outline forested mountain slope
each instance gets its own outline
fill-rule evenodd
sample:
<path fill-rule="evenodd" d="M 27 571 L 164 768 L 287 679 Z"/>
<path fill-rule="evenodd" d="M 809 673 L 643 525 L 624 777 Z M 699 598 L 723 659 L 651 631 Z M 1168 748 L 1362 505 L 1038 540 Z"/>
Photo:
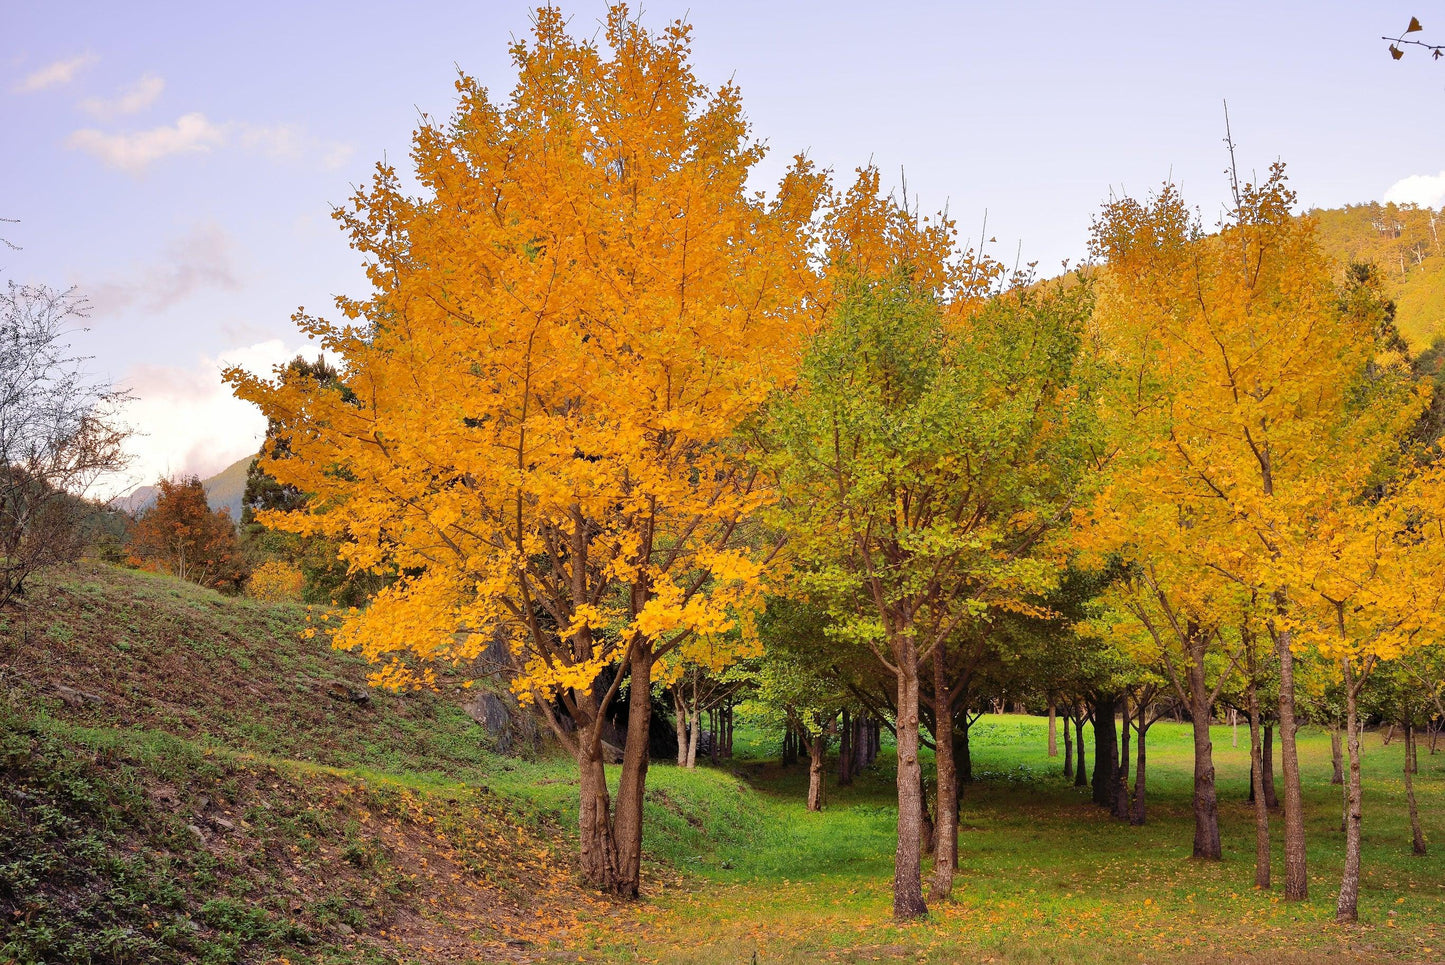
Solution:
<path fill-rule="evenodd" d="M 1445 216 L 1426 208 L 1372 202 L 1335 209 L 1315 209 L 1308 213 L 1316 221 L 1320 240 L 1326 252 L 1342 264 L 1361 262 L 1376 265 L 1387 296 L 1396 302 L 1396 325 L 1417 352 L 1445 335 L 1445 250 L 1441 236 L 1445 234 Z"/>

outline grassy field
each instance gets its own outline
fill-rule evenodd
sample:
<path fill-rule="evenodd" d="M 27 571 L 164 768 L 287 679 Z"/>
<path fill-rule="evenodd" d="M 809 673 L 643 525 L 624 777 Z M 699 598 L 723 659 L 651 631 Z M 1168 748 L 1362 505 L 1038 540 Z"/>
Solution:
<path fill-rule="evenodd" d="M 58 578 L 22 615 L 0 614 L 0 961 L 422 963 L 554 960 L 622 963 L 991 962 L 1003 963 L 1445 961 L 1445 869 L 1440 855 L 1411 856 L 1401 780 L 1402 745 L 1367 736 L 1362 924 L 1344 929 L 1331 922 L 1343 848 L 1326 735 L 1302 732 L 1312 897 L 1294 905 L 1253 889 L 1253 816 L 1245 804 L 1248 757 L 1224 726 L 1214 731 L 1225 861 L 1191 862 L 1190 741 L 1187 727 L 1160 722 L 1150 733 L 1150 824 L 1138 829 L 1113 821 L 1063 778 L 1045 751 L 1045 721 L 1025 716 L 984 716 L 973 730 L 975 781 L 965 791 L 956 900 L 935 906 L 928 920 L 898 928 L 890 922 L 894 808 L 889 751 L 850 788 L 831 787 L 823 813 L 803 809 L 806 767 L 779 768 L 777 735 L 740 731 L 737 759 L 691 772 L 658 762 L 648 776 L 645 898 L 639 903 L 608 902 L 577 887 L 571 855 L 576 789 L 571 762 L 553 755 L 502 757 L 448 695 L 376 696 L 364 707 L 326 697 L 333 685 L 359 687 L 365 670 L 355 659 L 299 637 L 304 611 L 233 600 L 165 579 L 98 567 Z M 1433 757 L 1422 747 L 1417 785 L 1428 838 L 1445 847 L 1445 746 Z"/>

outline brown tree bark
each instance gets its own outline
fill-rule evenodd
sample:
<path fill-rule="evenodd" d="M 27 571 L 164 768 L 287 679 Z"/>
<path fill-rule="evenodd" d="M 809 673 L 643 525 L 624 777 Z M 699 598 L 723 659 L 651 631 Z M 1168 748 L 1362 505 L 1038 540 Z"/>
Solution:
<path fill-rule="evenodd" d="M 1065 713 L 1063 724 L 1064 751 L 1063 770 L 1063 776 L 1068 779 L 1073 777 L 1073 720 L 1071 714 Z"/>
<path fill-rule="evenodd" d="M 853 741 L 853 734 L 854 728 L 849 709 L 844 708 L 841 713 L 839 757 L 839 769 L 838 782 L 839 786 L 846 786 L 851 785 L 853 778 L 853 762 L 854 758 Z"/>
<path fill-rule="evenodd" d="M 1129 766 L 1131 718 L 1130 714 L 1129 699 L 1126 693 L 1121 700 L 1119 744 L 1118 762 L 1115 768 L 1116 781 L 1112 813 L 1117 820 L 1129 820 L 1131 816 L 1128 776 Z"/>
<path fill-rule="evenodd" d="M 1291 633 L 1288 629 L 1277 632 L 1276 644 L 1280 667 L 1279 704 L 1278 720 L 1280 731 L 1282 775 L 1284 786 L 1285 896 L 1287 900 L 1303 900 L 1308 896 L 1307 864 L 1301 781 L 1296 741 L 1294 664 L 1291 646 Z M 1280 609 L 1284 610 L 1284 599 L 1281 593 L 1276 602 Z"/>
<path fill-rule="evenodd" d="M 947 675 L 945 645 L 941 642 L 934 648 L 932 659 L 935 717 L 934 738 L 937 793 L 935 830 L 934 871 L 930 894 L 935 901 L 950 898 L 954 879 L 957 850 L 957 815 L 958 783 L 953 751 L 953 731 L 952 696 Z"/>
<path fill-rule="evenodd" d="M 649 758 L 651 702 L 649 698 L 653 658 L 650 644 L 640 639 L 632 645 L 629 669 L 628 725 L 614 823 L 618 856 L 618 880 L 616 892 L 623 897 L 635 897 L 639 894 L 644 793 Z"/>
<path fill-rule="evenodd" d="M 1346 702 L 1346 740 L 1349 766 L 1345 864 L 1337 903 L 1336 922 L 1352 923 L 1358 920 L 1358 898 L 1360 878 L 1362 809 L 1361 792 L 1361 747 L 1357 707 L 1357 688 L 1352 663 L 1348 657 L 1341 661 L 1344 678 Z"/>
<path fill-rule="evenodd" d="M 1147 718 L 1147 703 L 1141 703 L 1138 712 L 1136 753 L 1137 757 L 1133 801 L 1129 819 L 1132 825 L 1141 826 L 1146 823 L 1147 761 L 1147 731 L 1150 724 Z"/>
<path fill-rule="evenodd" d="M 1191 658 L 1188 670 L 1194 752 L 1194 782 L 1193 805 L 1195 828 L 1192 857 L 1205 860 L 1222 860 L 1222 849 L 1218 821 L 1218 811 L 1210 729 L 1212 710 L 1204 660 L 1204 647 L 1202 642 L 1190 647 Z M 1194 630 L 1196 638 L 1203 631 Z"/>
<path fill-rule="evenodd" d="M 1267 808 L 1278 808 L 1279 803 L 1275 788 L 1273 744 L 1274 730 L 1273 725 L 1265 724 L 1263 728 L 1262 749 L 1262 781 L 1265 804 Z"/>
<path fill-rule="evenodd" d="M 1413 785 L 1413 774 L 1416 769 L 1414 754 L 1416 740 L 1414 725 L 1407 721 L 1404 726 L 1404 737 L 1406 745 L 1406 751 L 1404 771 L 1404 783 L 1412 833 L 1412 852 L 1417 855 L 1425 855 L 1427 851 L 1422 831 L 1417 803 Z"/>
<path fill-rule="evenodd" d="M 679 681 L 672 689 L 675 731 L 677 740 L 677 766 L 686 766 L 688 761 L 688 748 L 687 707 L 685 697 L 681 695 L 685 684 Z"/>
<path fill-rule="evenodd" d="M 1338 725 L 1334 724 L 1331 728 L 1332 770 L 1331 785 L 1343 785 L 1344 781 L 1343 772 L 1343 756 L 1341 735 Z"/>
<path fill-rule="evenodd" d="M 579 733 L 577 760 L 579 771 L 579 830 L 582 878 L 588 885 L 609 892 L 617 892 L 619 880 L 618 859 L 610 799 L 599 741 L 590 739 L 589 735 Z"/>
<path fill-rule="evenodd" d="M 827 736 L 825 730 L 820 724 L 808 743 L 810 763 L 809 772 L 809 785 L 807 797 L 807 811 L 814 812 L 822 810 L 824 803 L 824 772 Z"/>
<path fill-rule="evenodd" d="M 894 882 L 894 918 L 901 921 L 921 917 L 927 913 L 921 883 L 921 821 L 923 808 L 919 754 L 919 663 L 915 640 L 910 629 L 899 634 L 893 645 L 896 662 L 896 711 L 898 822 Z"/>
<path fill-rule="evenodd" d="M 1248 686 L 1252 800 L 1254 805 L 1256 840 L 1256 887 L 1265 890 L 1271 888 L 1271 857 L 1269 831 L 1269 813 L 1263 777 L 1264 771 L 1264 758 L 1261 735 L 1260 711 L 1254 667 L 1250 667 Z"/>
<path fill-rule="evenodd" d="M 1088 782 L 1084 733 L 1085 715 L 1080 707 L 1075 720 L 1076 735 L 1075 748 L 1076 757 L 1075 764 L 1075 778 L 1074 783 L 1077 788 L 1087 786 Z"/>
<path fill-rule="evenodd" d="M 1116 775 L 1118 768 L 1118 747 L 1115 714 L 1115 698 L 1112 694 L 1095 696 L 1093 716 L 1095 743 L 1095 760 L 1092 781 L 1092 798 L 1095 804 L 1112 809 L 1115 795 Z"/>

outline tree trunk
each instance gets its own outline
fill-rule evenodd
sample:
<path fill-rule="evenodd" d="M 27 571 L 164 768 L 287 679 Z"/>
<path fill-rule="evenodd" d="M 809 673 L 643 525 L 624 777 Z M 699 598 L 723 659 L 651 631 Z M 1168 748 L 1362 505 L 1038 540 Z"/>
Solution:
<path fill-rule="evenodd" d="M 821 723 L 808 743 L 810 764 L 809 771 L 809 785 L 807 797 L 807 811 L 814 812 L 822 810 L 824 803 L 824 771 L 827 735 Z"/>
<path fill-rule="evenodd" d="M 1056 708 L 1054 699 L 1051 697 L 1048 704 L 1048 756 L 1051 758 L 1058 756 Z"/>
<path fill-rule="evenodd" d="M 860 773 L 872 763 L 872 745 L 871 718 L 864 716 L 855 721 L 854 749 L 855 757 L 853 771 L 855 775 Z"/>
<path fill-rule="evenodd" d="M 959 784 L 967 784 L 973 781 L 970 734 L 972 721 L 966 708 L 962 714 L 963 720 L 963 725 L 959 730 L 960 740 L 954 744 L 954 762 L 956 779 Z"/>
<path fill-rule="evenodd" d="M 1256 839 L 1256 888 L 1267 890 L 1271 887 L 1271 857 L 1269 831 L 1269 813 L 1263 777 L 1265 764 L 1261 735 L 1260 712 L 1255 674 L 1251 671 L 1248 685 L 1251 768 L 1251 796 L 1254 804 Z"/>
<path fill-rule="evenodd" d="M 1075 721 L 1076 733 L 1075 750 L 1076 754 L 1074 783 L 1076 787 L 1085 787 L 1088 783 L 1086 757 L 1084 738 L 1084 715 L 1081 711 L 1077 716 Z"/>
<path fill-rule="evenodd" d="M 946 654 L 944 644 L 939 642 L 932 655 L 935 716 L 935 758 L 937 787 L 934 873 L 930 894 L 935 901 L 949 899 L 953 885 L 957 847 L 957 806 L 958 784 L 954 758 L 952 701 L 946 671 Z"/>
<path fill-rule="evenodd" d="M 1396 725 L 1394 723 L 1390 723 L 1387 728 L 1386 732 L 1383 736 L 1382 745 L 1388 747 L 1392 742 Z"/>
<path fill-rule="evenodd" d="M 1126 696 L 1121 701 L 1119 746 L 1118 761 L 1114 769 L 1116 777 L 1112 813 L 1117 820 L 1130 820 L 1130 807 L 1128 777 L 1129 763 L 1130 713 L 1128 697 Z"/>
<path fill-rule="evenodd" d="M 1095 760 L 1092 781 L 1092 800 L 1101 807 L 1111 807 L 1114 799 L 1118 747 L 1115 714 L 1115 698 L 1111 695 L 1095 697 L 1094 709 Z"/>
<path fill-rule="evenodd" d="M 1343 755 L 1341 734 L 1337 724 L 1333 724 L 1331 728 L 1332 769 L 1331 785 L 1343 785 L 1344 782 L 1342 764 Z"/>
<path fill-rule="evenodd" d="M 720 713 L 718 709 L 709 710 L 710 738 L 709 757 L 711 765 L 716 766 L 719 758 L 721 738 Z"/>
<path fill-rule="evenodd" d="M 1202 645 L 1191 645 L 1191 664 L 1188 669 L 1194 753 L 1194 782 L 1193 805 L 1195 827 L 1192 856 L 1199 859 L 1222 860 L 1222 849 L 1218 821 L 1218 812 L 1210 731 L 1211 715 L 1210 696 L 1204 662 L 1204 649 Z"/>
<path fill-rule="evenodd" d="M 897 672 L 896 709 L 898 822 L 894 883 L 894 919 L 900 921 L 920 917 L 928 913 L 922 892 L 920 839 L 923 804 L 921 792 L 921 769 L 919 759 L 919 664 L 915 642 L 910 631 L 900 635 L 894 644 Z"/>
<path fill-rule="evenodd" d="M 618 857 L 618 894 L 624 897 L 635 897 L 639 894 L 644 795 L 647 771 L 649 766 L 652 654 L 650 643 L 639 641 L 632 648 L 629 675 L 628 725 L 616 809 L 615 823 Z"/>
<path fill-rule="evenodd" d="M 1262 781 L 1265 804 L 1267 808 L 1278 808 L 1279 803 L 1275 788 L 1273 744 L 1274 730 L 1273 725 L 1265 724 L 1263 728 L 1262 751 Z"/>
<path fill-rule="evenodd" d="M 1413 783 L 1413 773 L 1416 769 L 1414 760 L 1415 730 L 1412 723 L 1406 722 L 1404 726 L 1404 737 L 1406 745 L 1406 759 L 1404 769 L 1404 782 L 1412 833 L 1412 852 L 1417 855 L 1425 855 L 1427 851 L 1422 831 Z"/>
<path fill-rule="evenodd" d="M 686 757 L 686 768 L 695 770 L 697 753 L 699 745 L 701 728 L 700 712 L 695 708 L 691 713 L 690 720 L 688 747 Z"/>
<path fill-rule="evenodd" d="M 839 758 L 839 769 L 838 782 L 839 786 L 849 786 L 854 778 L 852 769 L 854 757 L 853 744 L 853 732 L 854 728 L 849 709 L 843 708 L 841 715 Z"/>
<path fill-rule="evenodd" d="M 1063 776 L 1068 779 L 1073 777 L 1073 722 L 1071 717 L 1065 716 L 1063 724 L 1064 751 L 1063 770 Z"/>
<path fill-rule="evenodd" d="M 1359 723 L 1357 717 L 1357 689 L 1352 665 L 1348 657 L 1342 660 L 1346 701 L 1346 737 L 1349 769 L 1345 864 L 1337 903 L 1336 922 L 1352 923 L 1358 920 L 1358 897 L 1360 878 L 1362 807 L 1361 796 L 1361 775 Z"/>
<path fill-rule="evenodd" d="M 1301 782 L 1296 741 L 1294 667 L 1290 630 L 1281 630 L 1277 636 L 1277 648 L 1280 664 L 1279 714 L 1282 773 L 1284 784 L 1285 896 L 1289 900 L 1304 900 L 1308 895 L 1307 866 Z M 1282 609 L 1284 602 L 1282 595 L 1278 600 Z"/>
<path fill-rule="evenodd" d="M 1148 724 L 1145 717 L 1147 708 L 1141 707 L 1139 713 L 1139 719 L 1137 727 L 1137 760 L 1133 804 L 1130 816 L 1130 824 L 1142 827 L 1146 822 L 1146 788 L 1147 784 L 1146 749 Z"/>
<path fill-rule="evenodd" d="M 609 795 L 600 745 L 588 731 L 601 726 L 599 722 L 577 733 L 578 745 L 577 762 L 579 770 L 579 830 L 582 878 L 589 886 L 613 893 L 619 891 L 618 857 Z"/>
<path fill-rule="evenodd" d="M 680 682 L 673 690 L 673 699 L 675 718 L 675 728 L 677 739 L 677 766 L 686 766 L 688 761 L 688 745 L 687 710 L 685 698 L 681 694 L 682 686 Z"/>

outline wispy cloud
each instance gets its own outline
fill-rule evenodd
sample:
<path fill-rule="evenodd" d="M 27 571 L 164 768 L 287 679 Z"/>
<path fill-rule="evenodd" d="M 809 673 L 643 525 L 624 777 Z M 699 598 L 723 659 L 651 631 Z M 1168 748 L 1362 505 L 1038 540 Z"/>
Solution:
<path fill-rule="evenodd" d="M 124 281 L 111 281 L 80 285 L 92 305 L 94 318 L 103 322 L 107 317 L 134 308 L 149 312 L 162 312 L 205 289 L 239 290 L 240 282 L 234 267 L 232 239 L 218 226 L 206 223 L 167 245 L 158 263 L 128 271 Z"/>
<path fill-rule="evenodd" d="M 238 129 L 243 147 L 256 151 L 274 160 L 299 161 L 313 158 L 325 170 L 334 170 L 343 165 L 353 152 L 353 147 L 346 143 L 325 141 L 311 135 L 298 125 L 286 124 L 269 126 L 245 124 L 238 124 Z"/>
<path fill-rule="evenodd" d="M 113 99 L 91 98 L 82 101 L 80 105 L 83 110 L 97 117 L 107 118 L 136 113 L 152 105 L 163 91 L 165 86 L 164 79 L 155 74 L 147 73 L 123 90 Z"/>
<path fill-rule="evenodd" d="M 1398 181 L 1385 192 L 1383 199 L 1386 203 L 1413 204 L 1434 208 L 1438 208 L 1445 203 L 1445 171 L 1435 175 L 1412 175 Z"/>
<path fill-rule="evenodd" d="M 275 160 L 293 162 L 312 161 L 326 170 L 334 170 L 346 162 L 354 149 L 348 144 L 320 139 L 294 124 L 267 126 L 243 122 L 213 123 L 199 112 L 181 116 L 174 124 L 128 133 L 107 133 L 91 128 L 74 131 L 67 140 L 67 146 L 90 153 L 106 164 L 134 174 L 141 173 L 154 162 L 171 155 L 203 152 L 233 144 Z"/>
<path fill-rule="evenodd" d="M 72 58 L 51 63 L 29 74 L 13 88 L 20 93 L 29 93 L 70 83 L 82 69 L 96 62 L 98 58 L 94 54 L 86 53 Z"/>
<path fill-rule="evenodd" d="M 223 128 L 212 123 L 202 113 L 190 113 L 181 117 L 173 124 L 131 133 L 108 134 L 94 129 L 82 129 L 70 134 L 66 146 L 92 154 L 108 165 L 133 173 L 138 173 L 157 160 L 174 154 L 204 152 L 225 143 L 226 133 Z"/>

